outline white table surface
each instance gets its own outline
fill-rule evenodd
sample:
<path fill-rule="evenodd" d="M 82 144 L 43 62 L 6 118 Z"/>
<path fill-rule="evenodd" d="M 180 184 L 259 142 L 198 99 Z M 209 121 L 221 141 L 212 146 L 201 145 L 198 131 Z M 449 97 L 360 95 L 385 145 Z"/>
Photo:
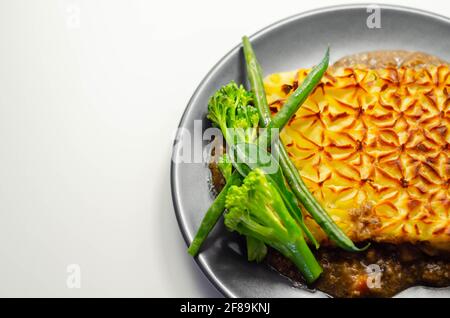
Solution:
<path fill-rule="evenodd" d="M 105 1 L 85 0 L 44 1 L 0 0 L 0 296 L 33 296 L 88 297 L 92 296 L 183 297 L 203 297 L 220 296 L 188 255 L 174 215 L 170 190 L 169 169 L 173 133 L 192 93 L 208 70 L 246 34 L 251 34 L 263 27 L 287 16 L 318 7 L 340 3 L 336 1 L 258 1 L 254 0 L 200 1 Z M 450 16 L 449 1 L 385 1 L 424 9 Z M 81 271 L 81 288 L 67 288 L 68 264 L 78 264 Z"/>

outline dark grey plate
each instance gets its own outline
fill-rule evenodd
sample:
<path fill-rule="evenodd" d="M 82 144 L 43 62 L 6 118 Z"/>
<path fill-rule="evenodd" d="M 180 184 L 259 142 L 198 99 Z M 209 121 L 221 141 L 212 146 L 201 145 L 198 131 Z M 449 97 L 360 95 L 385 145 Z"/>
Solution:
<path fill-rule="evenodd" d="M 349 5 L 325 8 L 304 13 L 285 19 L 266 28 L 251 37 L 257 56 L 266 74 L 311 66 L 320 60 L 328 44 L 330 44 L 332 61 L 349 54 L 372 50 L 389 49 L 415 50 L 422 51 L 438 56 L 445 60 L 450 60 L 450 20 L 445 17 L 410 8 L 381 5 L 381 29 L 371 29 L 367 27 L 366 22 L 369 15 L 366 5 Z M 327 297 L 321 292 L 310 292 L 293 286 L 292 282 L 265 266 L 247 262 L 241 240 L 237 235 L 227 232 L 221 222 L 213 231 L 197 261 L 204 273 L 225 296 L 234 297 Z M 172 164 L 171 171 L 172 193 L 174 205 L 180 228 L 187 243 L 191 242 L 205 212 L 213 201 L 208 182 L 210 175 L 206 164 Z M 179 125 L 193 133 L 194 129 L 194 120 L 202 119 L 207 126 L 205 119 L 208 98 L 221 86 L 233 80 L 239 83 L 246 83 L 245 67 L 241 50 L 239 46 L 231 51 L 212 69 L 199 86 L 190 101 Z M 432 296 L 450 297 L 450 289 L 434 289 L 414 287 L 399 295 L 419 297 Z M 175 143 L 173 157 L 179 158 L 181 150 L 180 145 Z"/>

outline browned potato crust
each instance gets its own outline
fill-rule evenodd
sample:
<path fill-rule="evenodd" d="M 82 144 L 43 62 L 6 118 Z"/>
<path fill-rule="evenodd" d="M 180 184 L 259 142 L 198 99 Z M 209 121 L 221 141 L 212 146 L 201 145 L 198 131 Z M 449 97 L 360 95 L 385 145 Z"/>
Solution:
<path fill-rule="evenodd" d="M 449 64 L 438 57 L 421 52 L 416 52 L 397 50 L 392 51 L 377 51 L 354 54 L 342 58 L 333 65 L 334 68 L 345 67 L 354 67 L 359 66 L 372 69 L 381 68 L 406 66 L 407 67 L 419 67 L 427 65 L 434 65 Z"/>

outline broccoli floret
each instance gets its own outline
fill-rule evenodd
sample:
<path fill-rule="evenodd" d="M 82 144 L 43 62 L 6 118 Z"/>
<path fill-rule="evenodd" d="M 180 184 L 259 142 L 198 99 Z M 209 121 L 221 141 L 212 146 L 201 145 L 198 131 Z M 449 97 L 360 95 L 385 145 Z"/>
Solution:
<path fill-rule="evenodd" d="M 241 186 L 234 186 L 229 189 L 226 199 L 226 207 L 228 211 L 225 215 L 225 224 L 228 229 L 256 239 L 274 248 L 292 261 L 299 269 L 303 274 L 307 282 L 310 283 L 317 279 L 322 271 L 320 266 L 314 257 L 305 240 L 303 231 L 300 226 L 290 214 L 284 203 L 282 198 L 277 190 L 266 175 L 259 169 L 255 169 L 246 176 Z"/>
<path fill-rule="evenodd" d="M 230 146 L 242 142 L 252 142 L 256 139 L 259 120 L 259 115 L 257 109 L 252 105 L 254 97 L 252 92 L 247 91 L 242 85 L 238 86 L 235 82 L 232 81 L 217 91 L 210 99 L 208 105 L 208 113 L 207 117 L 216 127 L 220 128 L 227 142 Z"/>

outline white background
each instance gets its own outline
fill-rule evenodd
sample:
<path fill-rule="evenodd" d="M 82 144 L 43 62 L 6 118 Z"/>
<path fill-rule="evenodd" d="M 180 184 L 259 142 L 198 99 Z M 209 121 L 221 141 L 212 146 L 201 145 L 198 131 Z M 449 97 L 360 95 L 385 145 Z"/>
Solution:
<path fill-rule="evenodd" d="M 220 296 L 188 255 L 174 216 L 170 191 L 169 169 L 173 133 L 192 93 L 208 70 L 246 34 L 251 34 L 263 27 L 285 17 L 318 7 L 340 3 L 336 1 L 264 1 L 258 0 L 196 1 L 100 1 L 90 0 L 34 1 L 0 0 L 0 296 L 102 296 L 197 297 Z M 420 8 L 450 16 L 449 1 L 385 1 Z M 69 289 L 66 285 L 68 264 L 79 264 L 81 268 L 81 289 Z"/>

